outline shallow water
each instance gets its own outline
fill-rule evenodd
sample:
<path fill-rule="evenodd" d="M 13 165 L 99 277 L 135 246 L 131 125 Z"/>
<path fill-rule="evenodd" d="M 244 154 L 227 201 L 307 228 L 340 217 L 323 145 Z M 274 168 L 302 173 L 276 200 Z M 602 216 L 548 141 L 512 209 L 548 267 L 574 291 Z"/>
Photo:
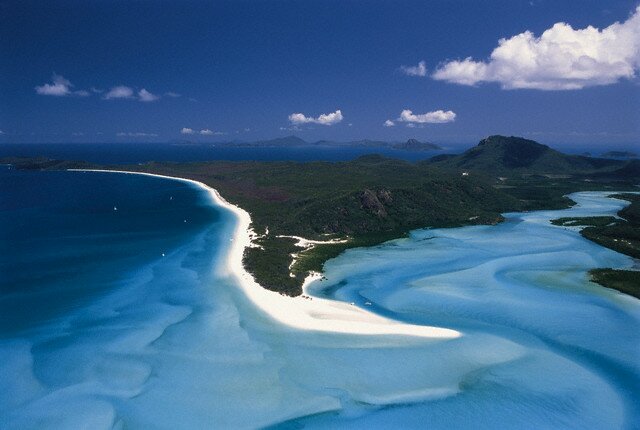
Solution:
<path fill-rule="evenodd" d="M 501 225 L 415 231 L 411 237 L 368 249 L 350 250 L 327 264 L 326 280 L 312 285 L 313 294 L 345 300 L 398 320 L 458 329 L 464 336 L 449 341 L 390 336 L 361 336 L 303 332 L 279 325 L 249 302 L 217 265 L 232 236 L 235 219 L 225 210 L 211 206 L 205 193 L 180 182 L 118 174 L 18 172 L 0 171 L 0 219 L 3 247 L 12 252 L 1 252 L 0 428 L 252 428 L 272 425 L 283 428 L 405 427 L 456 428 L 634 428 L 640 420 L 639 408 L 632 396 L 640 390 L 640 301 L 588 283 L 586 271 L 594 267 L 631 267 L 633 260 L 584 240 L 575 229 L 551 226 L 547 220 L 563 216 L 613 214 L 626 204 L 599 193 L 579 193 L 573 197 L 580 205 L 569 210 L 509 215 Z"/>

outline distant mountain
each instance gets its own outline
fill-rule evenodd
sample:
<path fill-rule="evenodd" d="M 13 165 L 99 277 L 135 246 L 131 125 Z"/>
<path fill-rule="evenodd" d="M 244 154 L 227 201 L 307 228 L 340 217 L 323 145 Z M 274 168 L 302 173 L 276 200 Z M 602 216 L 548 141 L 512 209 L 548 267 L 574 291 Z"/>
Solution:
<path fill-rule="evenodd" d="M 344 142 L 339 142 L 326 140 L 322 140 L 312 143 L 313 146 L 320 146 L 343 147 L 386 147 L 391 146 L 389 142 L 371 140 L 367 139 L 352 141 Z"/>
<path fill-rule="evenodd" d="M 623 151 L 609 151 L 602 154 L 601 155 L 602 158 L 618 158 L 623 159 L 634 158 L 638 157 L 638 154 L 634 153 L 635 152 Z"/>
<path fill-rule="evenodd" d="M 287 147 L 306 146 L 310 144 L 298 137 L 293 135 L 283 137 L 266 140 L 242 143 L 238 142 L 232 143 L 228 144 L 234 146 L 259 147 Z"/>
<path fill-rule="evenodd" d="M 410 139 L 405 142 L 393 144 L 392 146 L 394 149 L 398 149 L 414 151 L 422 151 L 439 150 L 444 149 L 438 145 L 428 142 L 421 142 L 415 139 Z"/>
<path fill-rule="evenodd" d="M 353 147 L 374 147 L 378 148 L 383 147 L 387 147 L 391 144 L 389 142 L 372 140 L 366 139 L 362 139 L 364 140 L 352 141 L 344 143 L 334 143 L 335 145 L 339 145 Z"/>
<path fill-rule="evenodd" d="M 339 142 L 326 140 L 322 140 L 310 143 L 296 136 L 292 135 L 286 137 L 250 142 L 229 142 L 217 144 L 221 146 L 250 147 L 296 147 L 309 146 L 324 147 L 357 148 L 389 148 L 412 151 L 441 150 L 440 146 L 427 142 L 421 142 L 415 139 L 410 139 L 406 142 L 391 142 L 366 139 L 346 142 Z"/>
<path fill-rule="evenodd" d="M 619 160 L 594 158 L 584 156 L 564 154 L 540 143 L 519 137 L 494 135 L 480 141 L 478 145 L 459 155 L 448 157 L 437 157 L 431 160 L 434 164 L 445 167 L 473 170 L 481 170 L 485 172 L 514 172 L 566 174 L 587 173 L 592 173 L 596 171 L 612 171 L 618 168 L 622 168 L 625 162 Z"/>
<path fill-rule="evenodd" d="M 598 179 L 630 180 L 640 180 L 640 160 L 634 159 L 636 160 L 630 160 L 622 163 L 622 167 L 616 169 L 612 171 L 597 172 L 589 176 Z"/>

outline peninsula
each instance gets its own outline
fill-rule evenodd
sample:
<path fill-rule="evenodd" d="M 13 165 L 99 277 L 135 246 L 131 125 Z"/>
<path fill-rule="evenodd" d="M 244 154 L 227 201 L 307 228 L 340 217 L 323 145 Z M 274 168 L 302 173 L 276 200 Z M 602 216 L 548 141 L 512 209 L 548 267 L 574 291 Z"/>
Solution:
<path fill-rule="evenodd" d="M 637 191 L 640 180 L 640 161 L 591 158 L 564 154 L 536 142 L 518 137 L 490 136 L 462 154 L 436 156 L 430 160 L 414 163 L 373 155 L 364 156 L 349 162 L 231 162 L 223 161 L 184 163 L 156 162 L 121 166 L 100 166 L 82 162 L 11 158 L 2 161 L 23 169 L 101 169 L 148 173 L 194 180 L 218 190 L 225 199 L 249 212 L 252 222 L 253 246 L 245 248 L 243 260 L 245 266 L 262 287 L 292 296 L 301 295 L 304 281 L 311 272 L 321 272 L 324 262 L 350 248 L 375 245 L 405 235 L 411 230 L 429 227 L 452 227 L 477 224 L 495 224 L 502 220 L 501 212 L 567 208 L 574 203 L 565 196 L 575 191 Z M 616 250 L 635 256 L 640 247 L 637 224 L 624 229 L 630 252 L 617 246 Z M 594 273 L 594 280 L 608 286 L 629 292 L 628 288 L 615 287 L 621 282 L 609 282 L 611 271 L 605 275 Z M 608 232 L 611 241 L 598 240 L 603 246 L 613 247 L 615 233 Z M 637 200 L 633 200 L 633 211 L 637 210 Z M 636 276 L 635 272 L 622 277 Z"/>

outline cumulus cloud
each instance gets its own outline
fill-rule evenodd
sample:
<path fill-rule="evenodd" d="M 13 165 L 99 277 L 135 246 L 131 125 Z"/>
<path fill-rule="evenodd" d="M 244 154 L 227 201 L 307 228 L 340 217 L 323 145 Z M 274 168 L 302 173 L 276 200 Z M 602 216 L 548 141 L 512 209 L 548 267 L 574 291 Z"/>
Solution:
<path fill-rule="evenodd" d="M 190 128 L 185 127 L 181 129 L 181 134 L 189 135 L 198 134 L 205 136 L 222 135 L 226 134 L 224 132 L 216 131 L 206 128 L 207 129 L 202 129 L 199 131 Z"/>
<path fill-rule="evenodd" d="M 279 127 L 279 130 L 284 131 L 305 131 L 296 125 L 292 125 L 291 127 Z"/>
<path fill-rule="evenodd" d="M 139 100 L 143 102 L 150 102 L 157 101 L 160 97 L 150 92 L 143 88 L 138 92 L 138 94 Z"/>
<path fill-rule="evenodd" d="M 338 123 L 343 120 L 343 115 L 339 109 L 334 112 L 326 114 L 322 114 L 316 118 L 312 117 L 308 117 L 301 113 L 295 113 L 291 114 L 288 118 L 291 123 L 295 125 L 306 124 L 311 123 L 325 125 L 330 126 Z"/>
<path fill-rule="evenodd" d="M 400 70 L 405 74 L 409 76 L 415 76 L 422 77 L 426 76 L 427 72 L 427 70 L 425 61 L 421 61 L 415 66 L 400 66 Z"/>
<path fill-rule="evenodd" d="M 133 98 L 134 92 L 132 88 L 125 86 L 122 85 L 113 87 L 105 94 L 104 99 L 124 99 Z"/>
<path fill-rule="evenodd" d="M 37 94 L 51 96 L 65 96 L 74 95 L 83 96 L 87 96 L 90 94 L 88 92 L 83 90 L 77 91 L 72 91 L 73 84 L 68 80 L 62 76 L 54 73 L 52 77 L 52 83 L 46 83 L 40 86 L 36 86 L 35 89 Z"/>
<path fill-rule="evenodd" d="M 571 90 L 615 83 L 622 79 L 633 79 L 640 68 L 640 5 L 627 21 L 621 23 L 617 22 L 601 30 L 591 26 L 575 30 L 568 24 L 560 22 L 543 32 L 540 37 L 536 37 L 530 30 L 507 39 L 500 39 L 497 46 L 486 61 L 476 61 L 470 57 L 460 60 L 447 62 L 439 66 L 432 76 L 435 79 L 463 85 L 475 85 L 482 82 L 497 82 L 505 89 Z"/>
<path fill-rule="evenodd" d="M 159 135 L 155 133 L 137 132 L 119 132 L 115 134 L 117 135 L 115 136 L 122 137 L 156 137 Z"/>
<path fill-rule="evenodd" d="M 452 122 L 456 119 L 456 114 L 450 110 L 446 111 L 440 110 L 433 111 L 422 114 L 414 114 L 410 109 L 406 109 L 401 112 L 400 116 L 396 121 L 405 122 L 411 124 L 440 123 L 445 123 Z"/>
<path fill-rule="evenodd" d="M 69 96 L 88 97 L 93 93 L 100 94 L 104 91 L 93 86 L 88 90 L 73 90 L 74 85 L 67 79 L 60 75 L 54 73 L 52 77 L 51 83 L 46 83 L 35 88 L 37 94 L 51 96 Z M 138 100 L 144 102 L 152 102 L 161 98 L 160 96 L 152 93 L 144 88 L 135 93 L 132 87 L 121 85 L 111 88 L 103 97 L 103 99 L 132 99 L 137 95 Z M 168 92 L 164 94 L 169 97 L 180 97 L 180 93 Z"/>
<path fill-rule="evenodd" d="M 384 127 L 391 127 L 395 126 L 395 123 L 391 120 L 386 120 L 383 124 Z"/>
<path fill-rule="evenodd" d="M 218 136 L 226 134 L 226 133 L 219 131 L 215 131 L 208 129 L 203 129 L 198 132 L 202 135 L 209 136 L 215 135 Z"/>

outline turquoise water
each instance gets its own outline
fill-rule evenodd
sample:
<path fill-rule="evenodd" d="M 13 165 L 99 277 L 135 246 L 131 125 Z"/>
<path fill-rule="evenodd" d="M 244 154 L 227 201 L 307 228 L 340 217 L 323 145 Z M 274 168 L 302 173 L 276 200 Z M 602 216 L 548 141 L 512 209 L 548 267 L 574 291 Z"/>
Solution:
<path fill-rule="evenodd" d="M 172 428 L 412 428 L 638 428 L 640 407 L 634 400 L 640 389 L 640 301 L 588 283 L 586 271 L 594 267 L 633 267 L 633 260 L 584 240 L 575 229 L 551 226 L 547 220 L 562 216 L 615 214 L 625 203 L 598 193 L 580 193 L 572 197 L 580 204 L 570 210 L 509 215 L 501 225 L 415 231 L 410 237 L 372 248 L 351 250 L 326 264 L 327 280 L 311 285 L 312 293 L 350 302 L 400 321 L 458 329 L 464 336 L 449 341 L 393 336 L 361 336 L 302 332 L 276 323 L 245 298 L 232 278 L 226 278 L 218 265 L 228 246 L 236 220 L 229 213 L 212 205 L 204 192 L 178 181 L 128 175 L 68 172 L 21 172 L 0 170 L 0 363 L 0 428 Z"/>

